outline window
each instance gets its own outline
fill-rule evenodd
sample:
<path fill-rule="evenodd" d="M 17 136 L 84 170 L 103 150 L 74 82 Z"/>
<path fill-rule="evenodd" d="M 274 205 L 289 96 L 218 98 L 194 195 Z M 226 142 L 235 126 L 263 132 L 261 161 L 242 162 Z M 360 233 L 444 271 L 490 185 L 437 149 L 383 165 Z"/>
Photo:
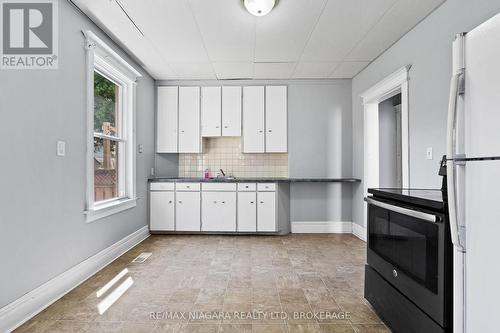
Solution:
<path fill-rule="evenodd" d="M 84 33 L 86 37 L 87 61 L 87 132 L 87 196 L 86 211 L 87 221 L 93 221 L 135 206 L 136 198 L 135 190 L 136 186 L 135 181 L 135 81 L 140 74 L 90 31 Z"/>

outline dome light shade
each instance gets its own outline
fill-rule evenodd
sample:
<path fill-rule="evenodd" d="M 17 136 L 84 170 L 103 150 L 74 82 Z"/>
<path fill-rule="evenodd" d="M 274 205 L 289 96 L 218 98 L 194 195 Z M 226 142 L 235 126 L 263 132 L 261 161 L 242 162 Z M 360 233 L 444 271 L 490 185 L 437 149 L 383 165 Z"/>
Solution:
<path fill-rule="evenodd" d="M 243 0 L 244 5 L 248 12 L 255 16 L 263 16 L 268 14 L 274 7 L 276 3 L 276 0 Z"/>

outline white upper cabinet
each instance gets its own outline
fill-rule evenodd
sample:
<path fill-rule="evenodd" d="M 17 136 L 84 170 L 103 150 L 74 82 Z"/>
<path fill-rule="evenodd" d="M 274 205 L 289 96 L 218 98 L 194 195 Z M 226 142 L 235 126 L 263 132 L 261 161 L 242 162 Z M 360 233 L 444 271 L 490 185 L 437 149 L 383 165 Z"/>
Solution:
<path fill-rule="evenodd" d="M 178 153 L 201 153 L 200 118 L 200 87 L 179 87 L 179 118 L 178 122 L 179 126 L 178 149 Z"/>
<path fill-rule="evenodd" d="M 266 152 L 271 153 L 283 153 L 287 152 L 287 86 L 266 86 L 266 110 L 265 114 L 266 132 Z"/>
<path fill-rule="evenodd" d="M 222 87 L 222 136 L 241 136 L 241 123 L 242 101 L 242 96 L 241 87 L 237 86 L 228 86 L 226 87 Z"/>
<path fill-rule="evenodd" d="M 157 111 L 157 153 L 176 153 L 178 148 L 178 134 L 177 130 L 178 118 L 178 87 L 158 87 L 157 96 L 158 100 Z"/>
<path fill-rule="evenodd" d="M 265 137 L 264 133 L 265 121 L 265 105 L 264 86 L 247 86 L 243 88 L 243 153 L 265 153 Z"/>
<path fill-rule="evenodd" d="M 202 123 L 202 137 L 214 137 L 221 136 L 221 105 L 222 101 L 221 92 L 221 87 L 201 87 L 202 95 L 201 107 Z"/>

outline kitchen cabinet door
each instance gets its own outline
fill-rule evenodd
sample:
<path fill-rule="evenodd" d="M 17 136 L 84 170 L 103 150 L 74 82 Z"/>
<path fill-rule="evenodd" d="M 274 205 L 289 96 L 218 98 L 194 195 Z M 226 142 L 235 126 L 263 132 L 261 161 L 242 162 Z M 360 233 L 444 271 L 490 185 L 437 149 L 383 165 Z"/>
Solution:
<path fill-rule="evenodd" d="M 176 192 L 176 231 L 200 231 L 200 192 Z"/>
<path fill-rule="evenodd" d="M 271 153 L 283 153 L 287 152 L 287 86 L 266 86 L 266 109 L 265 113 L 266 131 L 266 152 Z"/>
<path fill-rule="evenodd" d="M 221 106 L 222 100 L 221 91 L 221 87 L 201 87 L 202 95 L 201 107 L 202 127 L 202 137 L 216 137 L 221 136 L 221 115 L 222 111 Z"/>
<path fill-rule="evenodd" d="M 203 192 L 202 203 L 202 231 L 232 232 L 236 231 L 236 192 Z"/>
<path fill-rule="evenodd" d="M 238 192 L 238 199 L 238 232 L 257 232 L 257 196 L 256 192 Z"/>
<path fill-rule="evenodd" d="M 158 153 L 177 153 L 178 145 L 178 87 L 158 87 L 157 94 L 158 101 L 157 102 L 157 145 L 156 149 Z"/>
<path fill-rule="evenodd" d="M 242 94 L 241 87 L 237 86 L 228 86 L 226 87 L 222 87 L 222 136 L 241 136 L 241 124 L 242 102 Z"/>
<path fill-rule="evenodd" d="M 175 222 L 175 214 L 174 191 L 152 191 L 150 194 L 150 231 L 174 231 Z"/>
<path fill-rule="evenodd" d="M 257 200 L 258 204 L 257 209 L 257 232 L 276 232 L 276 192 L 257 192 Z"/>
<path fill-rule="evenodd" d="M 264 100 L 264 86 L 248 86 L 243 88 L 243 153 L 261 153 L 265 152 L 265 143 L 264 128 L 265 122 L 264 109 L 265 105 Z"/>
<path fill-rule="evenodd" d="M 179 87 L 179 130 L 178 153 L 201 153 L 200 121 L 200 87 Z"/>

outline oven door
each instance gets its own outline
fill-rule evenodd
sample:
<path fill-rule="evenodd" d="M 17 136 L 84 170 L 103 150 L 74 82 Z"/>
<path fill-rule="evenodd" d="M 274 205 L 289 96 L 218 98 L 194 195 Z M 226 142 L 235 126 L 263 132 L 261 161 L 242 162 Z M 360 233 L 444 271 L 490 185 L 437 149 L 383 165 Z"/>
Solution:
<path fill-rule="evenodd" d="M 446 323 L 444 311 L 445 251 L 446 223 L 444 215 L 429 211 L 417 209 L 406 205 L 372 197 L 368 197 L 368 243 L 367 258 L 368 264 L 404 295 L 443 327 Z"/>

